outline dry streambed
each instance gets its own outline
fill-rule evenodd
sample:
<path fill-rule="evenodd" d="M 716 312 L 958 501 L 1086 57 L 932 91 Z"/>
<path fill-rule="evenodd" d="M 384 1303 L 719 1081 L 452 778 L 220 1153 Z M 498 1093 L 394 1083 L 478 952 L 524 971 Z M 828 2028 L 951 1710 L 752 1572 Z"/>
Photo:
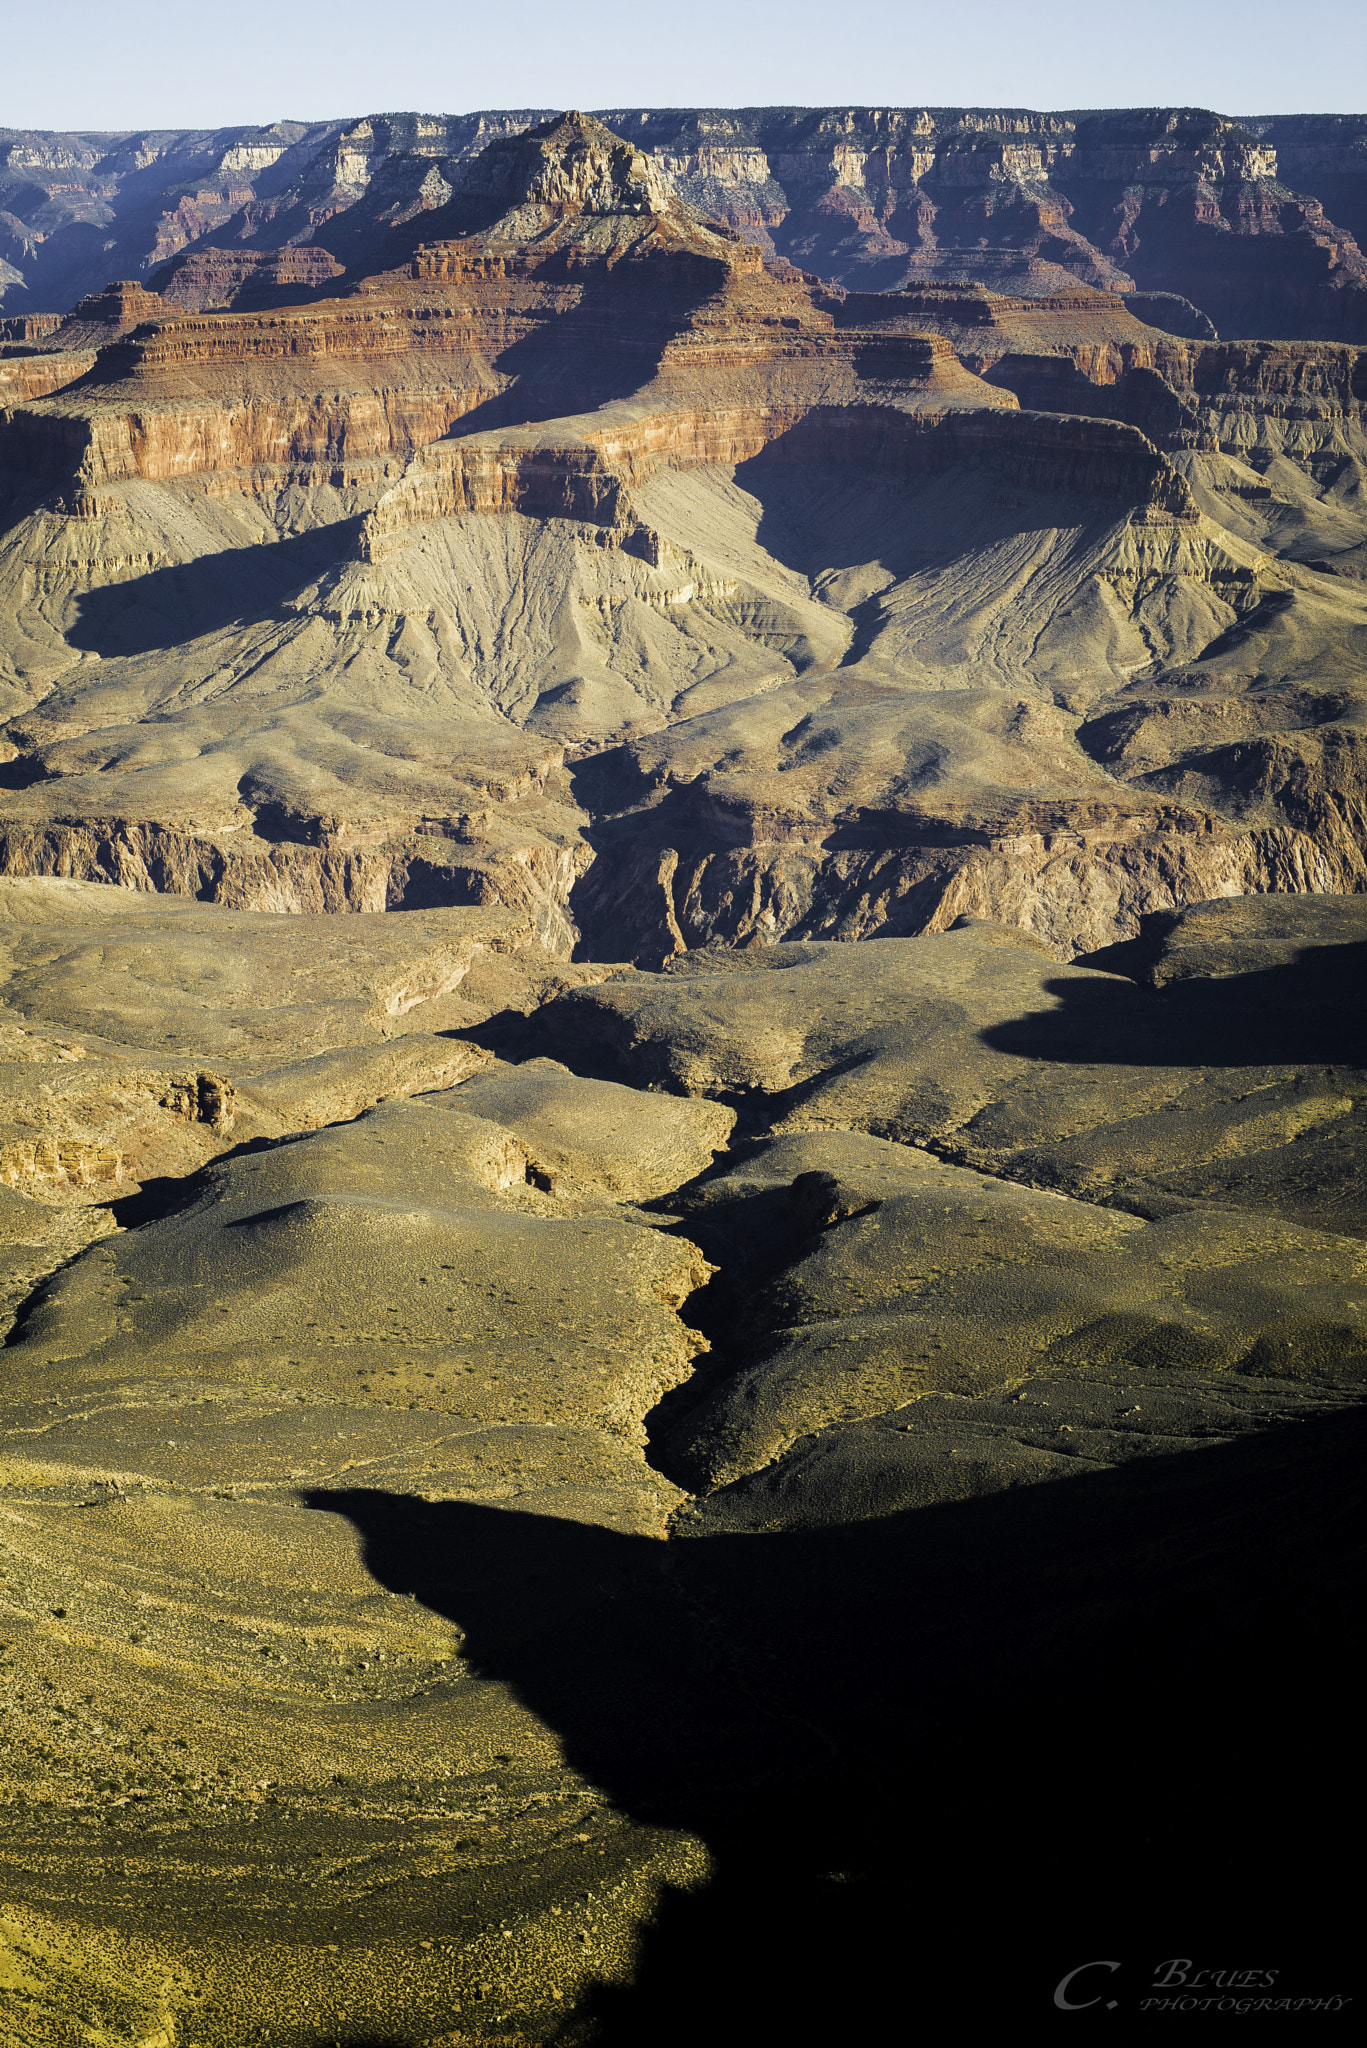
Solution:
<path fill-rule="evenodd" d="M 1051 1701 L 1075 1608 L 1117 1658 L 1134 1623 L 1117 1583 L 1200 1627 L 1248 1597 L 1259 1544 L 1334 1638 L 1339 1584 L 1315 1547 L 1361 1387 L 1367 1290 L 1358 1134 L 1367 1081 L 1344 1023 L 1363 927 L 1353 903 L 1188 912 L 1114 972 L 1062 967 L 1011 932 L 979 925 L 935 939 L 692 956 L 666 976 L 551 970 L 469 915 L 281 921 L 25 882 L 8 991 L 13 1029 L 128 1064 L 169 1014 L 191 1070 L 220 1084 L 236 1128 L 166 1110 L 204 1149 L 160 1152 L 114 1206 L 72 1181 L 12 1187 L 3 1221 L 24 1306 L 6 1347 L 0 1522 L 6 1709 L 3 1719 L 6 2026 L 19 2043 L 425 2042 L 728 2039 L 714 2003 L 759 1892 L 796 1951 L 838 1945 L 872 1901 L 921 1892 L 886 1862 L 905 1791 L 890 1761 L 937 1743 L 1001 1683 Z M 269 1037 L 285 976 L 306 999 Z M 113 914 L 98 948 L 87 928 L 95 893 Z"/>

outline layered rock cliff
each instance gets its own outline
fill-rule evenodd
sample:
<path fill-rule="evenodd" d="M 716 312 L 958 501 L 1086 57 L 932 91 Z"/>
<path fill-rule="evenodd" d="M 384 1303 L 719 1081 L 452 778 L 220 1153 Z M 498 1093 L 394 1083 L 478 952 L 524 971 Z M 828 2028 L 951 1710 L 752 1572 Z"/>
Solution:
<path fill-rule="evenodd" d="M 852 288 L 882 290 L 913 282 L 977 280 L 998 291 L 1052 295 L 1077 284 L 1188 300 L 1223 333 L 1286 338 L 1363 340 L 1366 270 L 1357 239 L 1367 228 L 1367 184 L 1359 122 L 1345 116 L 1239 120 L 1192 108 L 1085 113 L 898 108 L 617 110 L 604 116 L 686 201 L 782 258 Z M 182 289 L 203 304 L 230 288 L 220 251 L 254 252 L 267 264 L 297 261 L 278 252 L 319 248 L 355 277 L 385 267 L 406 236 L 421 240 L 428 217 L 447 208 L 481 150 L 545 117 L 533 111 L 455 116 L 404 114 L 341 122 L 134 136 L 0 134 L 0 254 L 10 304 L 64 310 L 116 268 L 143 278 L 196 247 L 207 254 Z M 87 223 L 98 217 L 106 230 L 101 253 L 93 251 Z"/>
<path fill-rule="evenodd" d="M 10 873 L 60 873 L 262 907 L 304 910 L 506 903 L 557 949 L 654 963 L 696 945 L 940 930 L 964 912 L 1027 925 L 1063 957 L 1129 936 L 1147 912 L 1222 893 L 1364 887 L 1361 732 L 1364 709 L 1364 352 L 1344 343 L 1213 340 L 1146 323 L 1117 289 L 1002 293 L 922 276 L 884 293 L 848 289 L 765 259 L 746 227 L 707 216 L 660 149 L 576 114 L 492 137 L 411 220 L 386 227 L 394 265 L 296 305 L 187 310 L 126 284 L 90 297 L 41 345 L 14 344 L 0 444 L 11 522 L 0 560 L 8 612 L 2 861 Z M 188 256 L 170 278 L 211 277 Z M 998 167 L 1022 167 L 997 134 Z"/>
<path fill-rule="evenodd" d="M 344 275 L 343 268 L 325 249 L 308 246 L 262 249 L 196 243 L 152 274 L 157 289 L 169 303 L 186 311 L 249 309 L 295 304 L 318 293 L 334 279 Z"/>

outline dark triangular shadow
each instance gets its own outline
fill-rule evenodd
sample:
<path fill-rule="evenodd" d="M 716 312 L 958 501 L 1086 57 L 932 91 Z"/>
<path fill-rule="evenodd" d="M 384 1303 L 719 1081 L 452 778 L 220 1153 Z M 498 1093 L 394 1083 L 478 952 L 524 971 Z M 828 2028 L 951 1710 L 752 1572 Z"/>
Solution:
<path fill-rule="evenodd" d="M 1046 984 L 1049 993 L 1061 999 L 1058 1007 L 987 1028 L 981 1035 L 986 1043 L 1024 1058 L 1133 1066 L 1362 1065 L 1367 1062 L 1367 943 L 1302 948 L 1295 962 L 1226 976 L 1175 981 L 1155 991 L 1118 977 L 1087 979 L 1075 977 Z"/>
<path fill-rule="evenodd" d="M 67 638 L 72 647 L 109 656 L 132 656 L 175 646 L 234 624 L 277 615 L 285 599 L 354 551 L 359 521 L 350 519 L 266 545 L 231 549 L 155 569 L 127 581 L 95 587 L 81 594 Z"/>
<path fill-rule="evenodd" d="M 505 1682 L 561 1737 L 567 1760 L 637 1819 L 703 1835 L 718 1873 L 705 1893 L 669 1897 L 644 1941 L 635 1984 L 598 1994 L 590 2038 L 614 2044 L 873 2039 L 900 1999 L 910 2028 L 940 2026 L 962 2000 L 991 2024 L 1049 2012 L 1058 1978 L 1094 1954 L 1122 1961 L 1125 2003 L 1160 1956 L 1200 1954 L 1327 1977 L 1353 1968 L 1334 1854 L 1354 1778 L 1356 1641 L 1365 1549 L 1361 1475 L 1367 1412 L 1354 1410 L 1216 1446 L 840 1529 L 660 1542 L 506 1508 L 418 1500 L 377 1491 L 315 1492 L 309 1504 L 352 1519 L 375 1577 L 459 1625 L 475 1669 Z"/>

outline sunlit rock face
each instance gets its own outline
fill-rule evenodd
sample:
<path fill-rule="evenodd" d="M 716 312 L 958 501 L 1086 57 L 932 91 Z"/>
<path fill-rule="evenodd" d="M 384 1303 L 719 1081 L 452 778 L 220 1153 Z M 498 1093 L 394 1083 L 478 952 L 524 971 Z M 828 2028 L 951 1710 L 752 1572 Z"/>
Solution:
<path fill-rule="evenodd" d="M 293 308 L 278 297 L 322 255 L 238 264 L 237 312 L 189 310 L 173 296 L 213 296 L 217 247 L 177 259 L 160 300 L 139 284 L 110 286 L 3 361 L 9 746 L 0 856 L 10 874 L 108 875 L 252 908 L 488 903 L 529 910 L 555 949 L 652 963 L 697 944 L 942 930 L 963 912 L 1025 923 L 1063 957 L 1133 935 L 1143 914 L 1211 894 L 1360 886 L 1361 372 L 1357 349 L 1309 341 L 1224 342 L 1105 277 L 1027 296 L 917 272 L 876 293 L 767 263 L 749 230 L 708 215 L 651 121 L 625 123 L 629 139 L 579 113 L 479 139 L 411 216 L 374 224 L 373 272 L 330 276 Z M 1025 162 L 973 123 L 933 144 L 940 177 L 965 149 L 1005 190 Z M 1083 143 L 1060 128 L 1049 162 L 1076 164 Z M 1152 147 L 1175 177 L 1182 123 Z"/>

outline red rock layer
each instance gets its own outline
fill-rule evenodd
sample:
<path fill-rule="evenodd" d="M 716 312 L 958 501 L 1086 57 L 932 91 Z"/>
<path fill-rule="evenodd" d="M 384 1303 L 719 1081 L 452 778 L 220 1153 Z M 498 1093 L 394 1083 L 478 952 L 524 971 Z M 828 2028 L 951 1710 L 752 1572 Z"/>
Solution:
<path fill-rule="evenodd" d="M 143 323 L 155 320 L 167 310 L 161 297 L 135 281 L 122 280 L 108 283 L 102 291 L 83 298 L 55 331 L 51 340 L 61 348 L 101 347 Z"/>
<path fill-rule="evenodd" d="M 197 242 L 154 275 L 154 284 L 168 305 L 190 312 L 257 308 L 298 304 L 343 275 L 343 267 L 325 249 L 308 246 L 278 249 L 224 248 Z"/>
<path fill-rule="evenodd" d="M 0 319 L 0 344 L 43 344 L 62 323 L 63 315 L 56 313 L 37 313 Z"/>
<path fill-rule="evenodd" d="M 82 352 L 26 354 L 9 357 L 0 354 L 0 408 L 46 397 L 72 383 L 93 369 L 97 354 L 93 349 Z"/>

